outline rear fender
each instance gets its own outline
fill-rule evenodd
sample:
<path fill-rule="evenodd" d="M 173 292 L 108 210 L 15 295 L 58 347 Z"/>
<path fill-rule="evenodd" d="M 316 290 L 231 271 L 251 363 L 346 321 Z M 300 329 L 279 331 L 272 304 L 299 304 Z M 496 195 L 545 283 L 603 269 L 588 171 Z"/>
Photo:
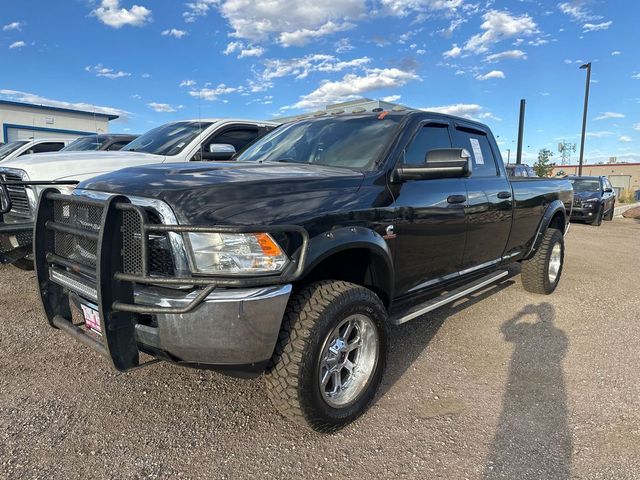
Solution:
<path fill-rule="evenodd" d="M 526 255 L 523 257 L 525 260 L 531 258 L 535 253 L 539 247 L 546 231 L 549 227 L 556 214 L 560 214 L 562 217 L 563 226 L 562 233 L 565 234 L 569 226 L 569 222 L 566 210 L 564 204 L 560 199 L 556 199 L 548 205 L 543 215 L 538 227 L 530 248 Z"/>

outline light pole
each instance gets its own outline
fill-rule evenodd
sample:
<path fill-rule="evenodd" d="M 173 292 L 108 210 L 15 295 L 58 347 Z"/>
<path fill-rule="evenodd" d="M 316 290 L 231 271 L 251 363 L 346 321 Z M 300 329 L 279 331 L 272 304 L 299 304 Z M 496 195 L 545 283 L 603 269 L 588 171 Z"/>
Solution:
<path fill-rule="evenodd" d="M 585 93 L 583 116 L 582 130 L 579 163 L 578 176 L 582 176 L 582 169 L 584 157 L 584 151 L 586 131 L 587 116 L 589 95 L 590 86 L 591 68 L 591 62 L 581 65 L 579 69 L 586 69 L 587 71 Z"/>

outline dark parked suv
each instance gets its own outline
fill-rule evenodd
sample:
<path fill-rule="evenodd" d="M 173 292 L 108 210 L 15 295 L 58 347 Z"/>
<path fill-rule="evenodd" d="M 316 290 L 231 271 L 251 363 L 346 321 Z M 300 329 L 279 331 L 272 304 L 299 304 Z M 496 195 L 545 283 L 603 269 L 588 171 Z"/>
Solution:
<path fill-rule="evenodd" d="M 571 214 L 571 220 L 581 220 L 596 226 L 601 225 L 602 220 L 613 220 L 616 196 L 612 186 L 609 180 L 606 176 L 571 176 L 567 179 L 573 184 L 574 192 L 574 202 Z"/>

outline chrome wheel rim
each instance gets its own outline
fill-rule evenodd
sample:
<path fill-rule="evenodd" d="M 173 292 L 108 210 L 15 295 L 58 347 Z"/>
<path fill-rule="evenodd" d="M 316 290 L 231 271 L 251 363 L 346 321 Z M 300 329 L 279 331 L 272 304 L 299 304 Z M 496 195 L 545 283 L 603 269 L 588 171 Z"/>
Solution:
<path fill-rule="evenodd" d="M 364 391 L 369 383 L 377 365 L 379 345 L 378 331 L 372 319 L 363 314 L 354 314 L 341 321 L 332 331 L 325 340 L 321 355 L 318 382 L 324 401 L 332 407 L 343 407 L 355 401 Z"/>
<path fill-rule="evenodd" d="M 551 254 L 549 261 L 548 274 L 549 282 L 553 283 L 557 280 L 560 270 L 562 261 L 561 248 L 561 243 L 556 243 L 553 248 Z"/>

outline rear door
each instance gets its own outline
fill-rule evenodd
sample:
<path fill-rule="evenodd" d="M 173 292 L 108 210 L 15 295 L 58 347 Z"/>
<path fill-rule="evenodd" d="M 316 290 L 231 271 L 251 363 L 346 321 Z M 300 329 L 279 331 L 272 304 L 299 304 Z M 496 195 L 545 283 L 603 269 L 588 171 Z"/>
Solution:
<path fill-rule="evenodd" d="M 392 186 L 395 202 L 396 220 L 394 224 L 395 248 L 396 293 L 400 295 L 429 286 L 453 274 L 457 276 L 463 258 L 465 235 L 464 203 L 466 199 L 464 179 L 449 179 L 410 180 Z M 427 153 L 432 149 L 451 148 L 451 142 L 448 122 L 439 120 L 423 122 L 405 150 L 403 164 L 423 164 Z"/>
<path fill-rule="evenodd" d="M 496 144 L 489 131 L 477 125 L 457 122 L 452 127 L 453 148 L 465 148 L 471 153 L 473 168 L 471 176 L 465 179 L 467 194 L 466 214 L 467 228 L 466 244 L 462 264 L 463 273 L 492 265 L 500 261 L 510 234 L 512 217 L 512 195 L 511 186 L 501 165 L 502 161 Z"/>

